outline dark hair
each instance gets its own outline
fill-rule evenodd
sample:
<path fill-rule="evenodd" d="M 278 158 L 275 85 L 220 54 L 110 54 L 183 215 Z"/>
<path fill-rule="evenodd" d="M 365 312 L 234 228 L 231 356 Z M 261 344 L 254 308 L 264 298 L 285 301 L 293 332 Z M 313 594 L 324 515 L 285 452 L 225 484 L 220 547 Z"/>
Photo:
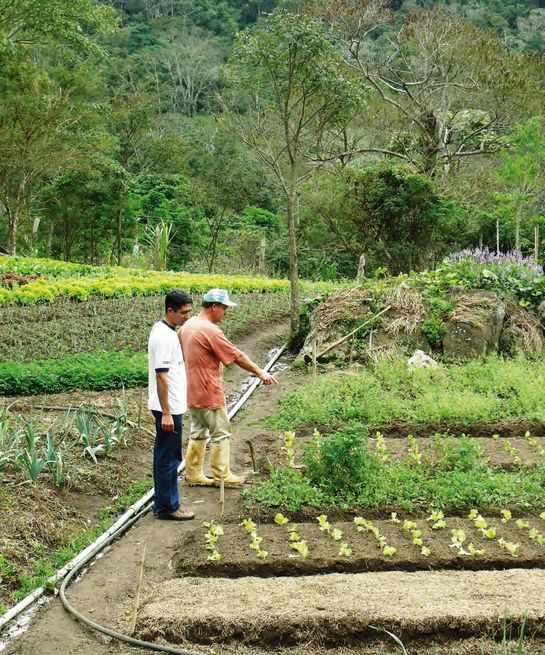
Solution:
<path fill-rule="evenodd" d="M 165 312 L 168 312 L 168 309 L 171 308 L 176 311 L 183 305 L 188 304 L 192 304 L 193 302 L 192 298 L 190 297 L 188 293 L 180 289 L 174 289 L 167 294 L 165 298 Z"/>
<path fill-rule="evenodd" d="M 216 302 L 204 301 L 202 303 L 202 307 L 206 309 L 210 308 L 211 307 L 215 304 L 220 304 Z"/>

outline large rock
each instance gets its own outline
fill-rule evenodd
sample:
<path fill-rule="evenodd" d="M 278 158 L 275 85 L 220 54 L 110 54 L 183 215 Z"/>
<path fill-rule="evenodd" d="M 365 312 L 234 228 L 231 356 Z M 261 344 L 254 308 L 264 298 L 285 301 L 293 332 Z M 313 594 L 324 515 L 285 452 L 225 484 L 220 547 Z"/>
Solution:
<path fill-rule="evenodd" d="M 452 300 L 455 306 L 448 318 L 447 325 L 447 330 L 443 340 L 443 352 L 445 359 L 467 359 L 479 357 L 483 357 L 487 354 L 498 350 L 499 342 L 506 310 L 505 303 L 493 292 L 481 290 L 460 290 L 452 292 Z"/>
<path fill-rule="evenodd" d="M 539 304 L 536 311 L 537 311 L 537 315 L 543 327 L 545 328 L 545 300 L 542 300 Z"/>

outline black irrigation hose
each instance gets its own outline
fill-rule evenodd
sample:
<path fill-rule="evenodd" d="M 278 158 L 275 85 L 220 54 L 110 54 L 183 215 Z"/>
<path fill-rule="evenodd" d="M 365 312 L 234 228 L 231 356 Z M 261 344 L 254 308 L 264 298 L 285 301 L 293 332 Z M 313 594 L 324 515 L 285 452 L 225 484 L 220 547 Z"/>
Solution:
<path fill-rule="evenodd" d="M 95 622 L 74 608 L 69 602 L 66 597 L 66 588 L 71 580 L 77 572 L 95 556 L 96 552 L 91 552 L 67 574 L 62 583 L 59 591 L 60 597 L 63 607 L 79 621 L 85 624 L 95 630 L 113 638 L 133 645 L 151 650 L 179 655 L 205 655 L 202 653 L 181 649 L 180 650 L 137 639 L 110 629 Z M 116 531 L 109 536 L 105 542 L 101 545 L 101 550 L 105 547 L 148 512 L 152 504 L 150 504 L 138 513 Z"/>

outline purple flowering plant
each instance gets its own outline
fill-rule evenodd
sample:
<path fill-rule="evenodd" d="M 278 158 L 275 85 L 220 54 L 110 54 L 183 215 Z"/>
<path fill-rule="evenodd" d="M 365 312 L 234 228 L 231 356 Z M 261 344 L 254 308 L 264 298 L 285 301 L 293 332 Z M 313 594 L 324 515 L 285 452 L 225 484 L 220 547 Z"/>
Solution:
<path fill-rule="evenodd" d="M 520 252 L 497 253 L 486 248 L 467 249 L 448 255 L 438 268 L 415 276 L 418 280 L 417 285 L 426 291 L 426 295 L 440 295 L 455 286 L 466 288 L 476 288 L 492 290 L 503 296 L 514 295 L 522 306 L 530 306 L 540 301 L 545 295 L 545 277 L 543 268 L 528 257 L 524 257 Z"/>

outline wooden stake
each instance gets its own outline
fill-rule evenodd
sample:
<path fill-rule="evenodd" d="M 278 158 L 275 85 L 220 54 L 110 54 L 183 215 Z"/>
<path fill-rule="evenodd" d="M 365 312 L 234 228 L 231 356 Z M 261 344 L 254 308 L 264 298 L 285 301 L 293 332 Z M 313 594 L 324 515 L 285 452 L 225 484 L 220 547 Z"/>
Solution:
<path fill-rule="evenodd" d="M 143 406 L 143 388 L 141 388 L 140 391 L 140 395 L 138 412 L 137 425 L 138 429 L 142 428 L 141 427 L 142 410 Z"/>
<path fill-rule="evenodd" d="M 146 555 L 147 542 L 145 542 L 143 548 L 141 558 L 140 566 L 136 584 L 135 589 L 134 605 L 129 629 L 129 634 L 133 635 L 135 631 L 137 614 L 140 598 L 141 586 L 142 584 L 144 567 Z"/>
<path fill-rule="evenodd" d="M 536 264 L 538 263 L 539 259 L 539 225 L 535 225 L 534 236 L 534 259 Z"/>
<path fill-rule="evenodd" d="M 315 383 L 317 379 L 317 342 L 316 338 L 314 338 L 312 344 L 312 372 L 313 382 Z"/>
<path fill-rule="evenodd" d="M 224 478 L 223 475 L 220 479 L 220 493 L 219 497 L 220 513 L 220 518 L 222 518 L 224 514 L 225 497 L 224 492 L 225 488 L 224 483 Z"/>
<path fill-rule="evenodd" d="M 250 440 L 245 441 L 248 445 L 250 451 L 251 461 L 252 459 L 253 472 L 256 473 L 258 472 L 256 461 L 256 458 L 254 445 L 252 441 Z"/>

